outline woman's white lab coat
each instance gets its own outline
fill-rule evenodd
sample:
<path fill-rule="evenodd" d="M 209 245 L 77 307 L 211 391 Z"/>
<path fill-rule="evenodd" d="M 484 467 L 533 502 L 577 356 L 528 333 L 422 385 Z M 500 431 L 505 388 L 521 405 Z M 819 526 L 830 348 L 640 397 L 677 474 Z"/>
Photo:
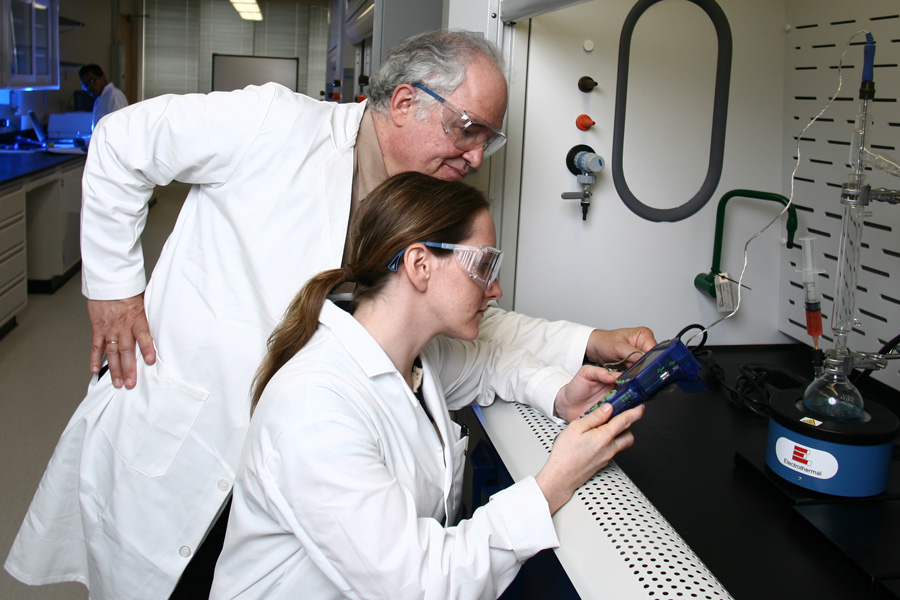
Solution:
<path fill-rule="evenodd" d="M 436 338 L 420 353 L 424 369 L 423 394 L 433 425 L 417 399 L 380 346 L 354 318 L 328 302 L 322 309 L 319 329 L 309 343 L 272 378 L 253 417 L 237 476 L 226 540 L 217 568 L 211 599 L 284 599 L 301 597 L 328 600 L 343 598 L 399 600 L 496 598 L 513 579 L 522 562 L 544 548 L 559 546 L 546 500 L 533 478 L 528 478 L 503 491 L 456 527 L 444 527 L 443 522 L 453 523 L 460 501 L 467 440 L 447 412 L 474 402 L 489 404 L 496 394 L 505 399 L 519 398 L 551 414 L 555 394 L 572 376 L 559 367 L 544 368 L 532 355 L 487 343 Z"/>
<path fill-rule="evenodd" d="M 272 83 L 235 92 L 159 97 L 124 108 L 106 117 L 93 135 L 83 182 L 82 238 L 83 292 L 91 299 L 119 299 L 142 293 L 145 283 L 140 238 L 153 188 L 175 180 L 193 184 L 146 289 L 145 305 L 159 360 L 149 367 L 138 357 L 137 385 L 133 390 L 113 389 L 108 375 L 95 381 L 64 431 L 4 567 L 15 577 L 32 585 L 74 580 L 88 585 L 93 599 L 167 598 L 229 495 L 249 420 L 249 385 L 269 334 L 295 292 L 314 274 L 340 265 L 348 223 L 355 141 L 364 105 L 319 102 Z M 566 323 L 548 324 L 498 310 L 486 320 L 493 338 L 511 337 L 550 364 L 561 363 L 573 372 L 580 362 L 591 329 Z"/>

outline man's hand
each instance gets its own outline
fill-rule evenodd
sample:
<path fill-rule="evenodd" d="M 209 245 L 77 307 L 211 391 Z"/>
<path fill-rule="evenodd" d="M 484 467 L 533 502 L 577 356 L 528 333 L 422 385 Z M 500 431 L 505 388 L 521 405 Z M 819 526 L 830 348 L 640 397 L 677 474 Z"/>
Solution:
<path fill-rule="evenodd" d="M 589 338 L 586 353 L 589 360 L 595 364 L 606 365 L 613 363 L 621 363 L 610 367 L 618 371 L 624 371 L 643 355 L 658 344 L 652 332 L 648 327 L 636 327 L 611 330 L 594 329 Z"/>
<path fill-rule="evenodd" d="M 88 300 L 88 312 L 92 328 L 90 367 L 92 373 L 99 373 L 104 353 L 106 354 L 110 373 L 114 387 L 120 388 L 124 385 L 128 390 L 136 385 L 136 368 L 135 341 L 139 345 L 145 364 L 152 365 L 157 358 L 143 304 L 143 294 L 129 298 L 106 301 Z"/>

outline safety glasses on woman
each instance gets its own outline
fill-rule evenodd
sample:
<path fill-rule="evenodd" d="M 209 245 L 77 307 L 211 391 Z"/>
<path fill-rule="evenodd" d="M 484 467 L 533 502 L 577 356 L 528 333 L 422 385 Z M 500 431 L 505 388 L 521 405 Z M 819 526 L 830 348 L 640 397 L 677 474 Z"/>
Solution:
<path fill-rule="evenodd" d="M 427 247 L 438 248 L 452 251 L 458 263 L 474 282 L 487 291 L 497 278 L 502 260 L 503 252 L 498 249 L 487 246 L 478 247 L 469 245 L 424 241 L 419 241 Z M 395 255 L 387 266 L 390 271 L 394 272 L 398 270 L 400 261 L 407 248 L 403 248 Z"/>

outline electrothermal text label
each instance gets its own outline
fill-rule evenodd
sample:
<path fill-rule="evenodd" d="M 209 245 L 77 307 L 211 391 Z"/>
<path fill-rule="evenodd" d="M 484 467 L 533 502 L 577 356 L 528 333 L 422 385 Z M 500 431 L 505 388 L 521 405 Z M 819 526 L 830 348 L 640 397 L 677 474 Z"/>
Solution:
<path fill-rule="evenodd" d="M 835 457 L 831 454 L 793 441 L 784 437 L 777 439 L 775 449 L 778 462 L 788 468 L 803 474 L 821 479 L 830 479 L 837 474 L 839 466 Z"/>

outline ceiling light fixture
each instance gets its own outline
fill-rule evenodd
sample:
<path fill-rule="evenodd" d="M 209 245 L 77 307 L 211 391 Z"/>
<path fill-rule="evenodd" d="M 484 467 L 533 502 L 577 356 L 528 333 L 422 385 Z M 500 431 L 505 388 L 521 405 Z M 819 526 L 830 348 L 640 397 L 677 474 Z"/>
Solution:
<path fill-rule="evenodd" d="M 255 0 L 231 0 L 231 3 L 241 18 L 245 20 L 259 21 L 263 20 L 260 8 Z"/>

